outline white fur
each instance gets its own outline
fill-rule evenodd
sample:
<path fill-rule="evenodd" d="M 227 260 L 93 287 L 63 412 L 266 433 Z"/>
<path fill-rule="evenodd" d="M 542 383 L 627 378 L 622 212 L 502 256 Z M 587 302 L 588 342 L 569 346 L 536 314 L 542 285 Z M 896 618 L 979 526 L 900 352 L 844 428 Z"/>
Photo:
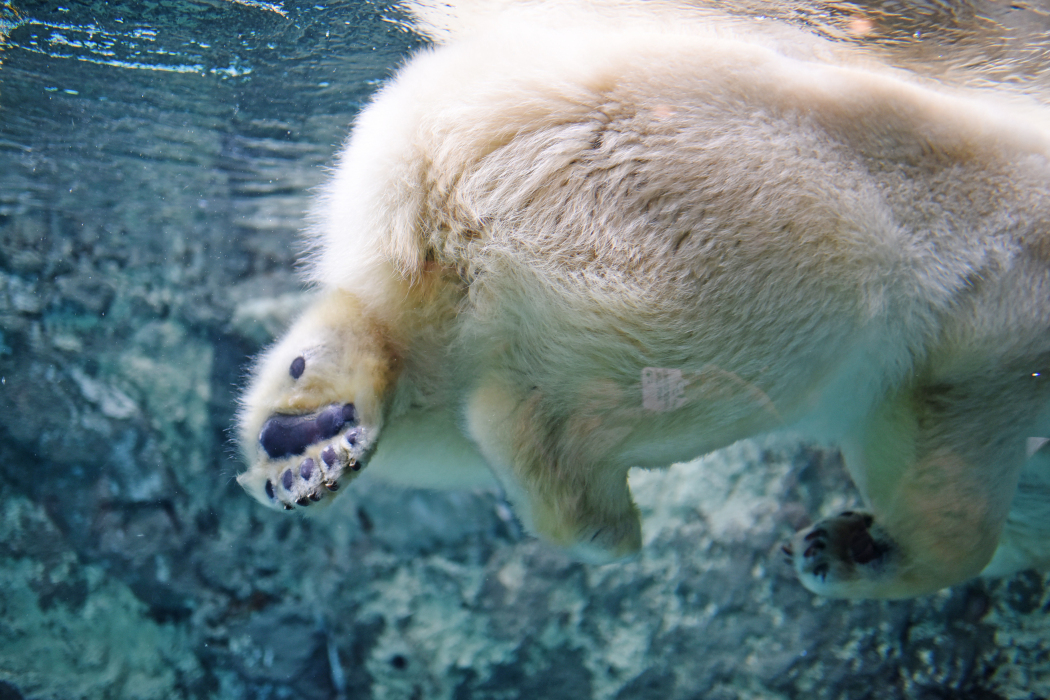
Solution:
<path fill-rule="evenodd" d="M 395 377 L 389 385 L 320 374 L 315 381 L 359 387 L 337 397 L 321 391 L 315 408 L 335 399 L 384 407 L 368 425 L 381 435 L 375 459 L 425 470 L 428 485 L 441 481 L 442 459 L 492 467 L 527 528 L 591 561 L 631 554 L 639 544 L 637 517 L 626 484 L 627 469 L 689 459 L 750 435 L 785 428 L 843 441 L 851 472 L 876 517 L 872 532 L 893 551 L 879 572 L 845 563 L 824 577 L 796 543 L 796 564 L 806 585 L 833 596 L 911 596 L 975 575 L 991 557 L 1021 473 L 1026 438 L 1048 434 L 1050 354 L 1049 130 L 1043 112 L 989 93 L 961 93 L 921 84 L 840 48 L 792 31 L 755 31 L 666 3 L 523 3 L 417 6 L 421 30 L 446 44 L 417 54 L 360 115 L 323 199 L 311 270 L 317 286 L 353 300 L 351 314 L 325 316 L 347 337 L 370 334 L 366 344 L 332 347 L 314 320 L 295 327 L 264 363 L 247 401 L 241 433 L 249 444 L 267 416 L 283 411 L 289 380 L 270 381 L 301 348 L 325 347 L 350 374 L 379 366 Z M 1000 570 L 1048 559 L 1029 533 L 1050 531 L 1050 523 L 1012 515 Z M 256 494 L 283 469 L 248 448 Z M 682 377 L 674 388 L 645 386 L 645 377 Z M 672 391 L 670 403 L 646 403 L 646 391 Z M 443 427 L 449 431 L 448 446 L 430 449 Z"/>

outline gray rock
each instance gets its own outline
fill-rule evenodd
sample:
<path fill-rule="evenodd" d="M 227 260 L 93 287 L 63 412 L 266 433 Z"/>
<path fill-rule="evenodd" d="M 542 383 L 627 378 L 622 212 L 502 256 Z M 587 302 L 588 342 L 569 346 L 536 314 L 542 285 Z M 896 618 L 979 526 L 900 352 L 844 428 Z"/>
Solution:
<path fill-rule="evenodd" d="M 0 486 L 0 660 L 0 697 L 25 697 L 70 700 L 85 698 L 119 697 L 164 700 L 185 695 L 188 690 L 202 686 L 205 674 L 193 648 L 194 642 L 184 627 L 154 621 L 142 601 L 125 585 L 98 565 L 84 562 L 40 506 Z"/>

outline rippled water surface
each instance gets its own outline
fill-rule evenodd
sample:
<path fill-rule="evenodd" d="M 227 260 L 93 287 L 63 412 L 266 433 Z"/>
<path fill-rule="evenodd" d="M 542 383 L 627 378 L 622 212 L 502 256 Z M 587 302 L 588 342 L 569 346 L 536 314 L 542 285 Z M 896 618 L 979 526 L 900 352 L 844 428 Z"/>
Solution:
<path fill-rule="evenodd" d="M 856 499 L 836 453 L 790 443 L 748 443 L 698 463 L 640 476 L 634 487 L 646 519 L 647 548 L 639 560 L 612 567 L 584 567 L 523 536 L 496 493 L 404 490 L 362 478 L 329 512 L 308 521 L 259 509 L 231 480 L 240 468 L 227 434 L 246 360 L 272 339 L 304 301 L 294 262 L 309 198 L 361 104 L 422 41 L 407 31 L 399 8 L 374 2 L 0 2 L 0 700 L 27 698 L 520 698 L 532 700 L 744 698 L 1043 698 L 1050 695 L 1050 590 L 1046 578 L 1029 573 L 1004 581 L 979 581 L 917 601 L 849 603 L 814 599 L 778 564 L 777 547 L 808 514 L 846 507 Z M 1050 81 L 1050 5 L 1033 2 L 754 2 L 698 4 L 764 26 L 786 23 L 855 47 L 933 81 L 1015 91 L 1045 104 Z"/>

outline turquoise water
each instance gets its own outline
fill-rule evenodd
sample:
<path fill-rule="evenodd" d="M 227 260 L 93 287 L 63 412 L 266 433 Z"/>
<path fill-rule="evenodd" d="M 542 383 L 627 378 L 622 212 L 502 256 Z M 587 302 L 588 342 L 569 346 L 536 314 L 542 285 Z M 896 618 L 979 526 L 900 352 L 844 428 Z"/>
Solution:
<path fill-rule="evenodd" d="M 1045 577 L 1029 572 L 1004 581 L 976 581 L 917 601 L 851 603 L 813 598 L 779 561 L 779 544 L 811 514 L 850 506 L 856 498 L 836 453 L 789 442 L 750 443 L 669 472 L 638 475 L 634 487 L 646 520 L 646 549 L 638 560 L 611 567 L 586 567 L 523 535 L 497 493 L 405 490 L 362 477 L 330 510 L 310 520 L 264 511 L 232 481 L 240 467 L 228 430 L 247 363 L 302 306 L 295 235 L 356 110 L 421 42 L 406 30 L 396 7 L 371 2 L 178 2 L 0 3 L 0 698 L 447 698 L 452 699 L 1037 698 L 1050 696 L 1050 588 Z M 869 48 L 896 65 L 958 84 L 1004 84 L 1042 99 L 1048 73 L 1050 7 L 1037 3 L 930 2 L 733 3 L 738 14 L 790 23 Z"/>

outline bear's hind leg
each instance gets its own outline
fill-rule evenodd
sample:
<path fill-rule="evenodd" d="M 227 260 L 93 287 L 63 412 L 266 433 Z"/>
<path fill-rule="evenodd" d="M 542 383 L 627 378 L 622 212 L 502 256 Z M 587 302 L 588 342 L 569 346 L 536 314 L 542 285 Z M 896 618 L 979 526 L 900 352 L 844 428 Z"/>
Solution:
<path fill-rule="evenodd" d="M 1007 420 L 991 421 L 987 415 L 995 415 L 994 399 L 963 388 L 940 389 L 933 399 L 907 392 L 878 408 L 852 448 L 845 450 L 851 474 L 871 507 L 871 513 L 849 512 L 828 518 L 797 534 L 785 549 L 802 583 L 815 593 L 838 598 L 903 598 L 929 593 L 980 574 L 996 550 L 1025 457 L 1024 440 L 1016 431 L 1019 420 L 1010 421 L 1008 408 L 998 415 Z"/>
<path fill-rule="evenodd" d="M 600 450 L 579 449 L 586 436 L 576 435 L 576 450 L 567 446 L 567 440 L 561 439 L 540 409 L 541 397 L 537 390 L 523 392 L 493 373 L 488 375 L 470 395 L 466 408 L 468 432 L 498 477 L 526 530 L 555 545 L 564 548 L 570 556 L 587 563 L 603 564 L 635 554 L 641 547 L 641 526 L 638 512 L 632 500 L 627 482 L 627 469 L 603 462 Z"/>

